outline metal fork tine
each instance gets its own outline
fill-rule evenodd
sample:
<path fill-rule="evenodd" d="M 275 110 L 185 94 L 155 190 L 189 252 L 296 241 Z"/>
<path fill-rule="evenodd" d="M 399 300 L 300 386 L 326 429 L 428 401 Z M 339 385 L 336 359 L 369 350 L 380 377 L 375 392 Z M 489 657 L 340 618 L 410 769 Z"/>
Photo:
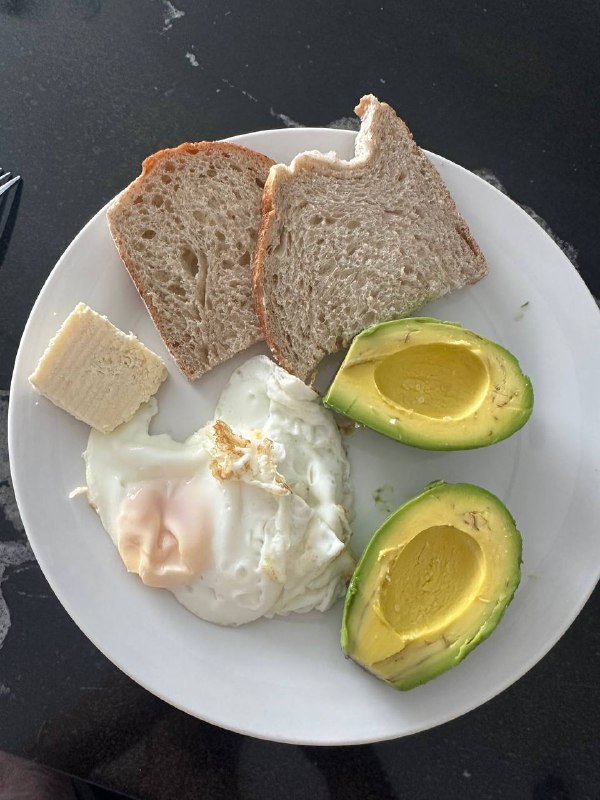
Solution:
<path fill-rule="evenodd" d="M 2 171 L 0 168 L 0 181 L 1 181 L 10 177 L 11 175 L 11 173 L 10 172 L 2 173 Z"/>
<path fill-rule="evenodd" d="M 0 196 L 4 193 L 20 180 L 20 176 L 16 176 L 4 184 L 0 184 Z M 7 174 L 10 175 L 10 173 Z M 5 176 L 0 176 L 3 177 Z"/>
<path fill-rule="evenodd" d="M 8 244 L 11 238 L 20 201 L 20 193 L 21 185 L 15 185 L 20 183 L 20 176 L 15 176 L 4 184 L 0 183 L 0 268 L 2 265 L 6 255 Z"/>

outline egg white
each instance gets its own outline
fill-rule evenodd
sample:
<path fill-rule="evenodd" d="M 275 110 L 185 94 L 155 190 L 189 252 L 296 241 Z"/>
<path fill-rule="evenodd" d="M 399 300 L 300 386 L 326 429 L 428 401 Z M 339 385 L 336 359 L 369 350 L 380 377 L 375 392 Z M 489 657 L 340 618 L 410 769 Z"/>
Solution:
<path fill-rule="evenodd" d="M 329 412 L 320 405 L 318 395 L 264 356 L 257 356 L 234 372 L 217 405 L 215 419 L 180 444 L 166 434 L 150 435 L 147 428 L 158 407 L 155 398 L 140 408 L 132 420 L 106 435 L 92 430 L 85 455 L 88 498 L 129 568 L 137 570 L 147 584 L 169 588 L 181 603 L 200 618 L 223 625 L 240 625 L 264 616 L 328 609 L 344 590 L 355 563 L 348 549 L 349 468 L 338 430 Z M 143 536 L 136 536 L 134 505 L 148 497 L 159 497 Z M 168 528 L 168 541 L 174 548 L 167 567 L 155 558 L 160 530 Z M 222 430 L 217 420 L 222 420 L 238 444 L 233 457 L 217 433 Z M 202 568 L 195 575 L 194 564 Z"/>

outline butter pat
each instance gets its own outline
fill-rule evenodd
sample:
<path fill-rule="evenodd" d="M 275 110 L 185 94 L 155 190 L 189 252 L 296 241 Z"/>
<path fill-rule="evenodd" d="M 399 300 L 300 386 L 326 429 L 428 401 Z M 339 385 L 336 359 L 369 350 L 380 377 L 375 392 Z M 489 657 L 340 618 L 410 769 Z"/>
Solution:
<path fill-rule="evenodd" d="M 130 419 L 141 405 L 154 395 L 167 376 L 167 370 L 161 359 L 147 348 L 132 334 L 127 335 L 83 303 L 79 303 L 50 342 L 36 369 L 29 379 L 33 387 L 56 405 L 97 430 L 106 433 Z"/>

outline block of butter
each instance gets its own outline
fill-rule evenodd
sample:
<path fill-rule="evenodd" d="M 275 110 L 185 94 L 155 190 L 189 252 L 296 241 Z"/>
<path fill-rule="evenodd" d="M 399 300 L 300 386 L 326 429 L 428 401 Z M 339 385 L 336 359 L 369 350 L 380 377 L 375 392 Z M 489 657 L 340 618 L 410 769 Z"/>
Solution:
<path fill-rule="evenodd" d="M 59 407 L 101 432 L 108 432 L 132 417 L 141 404 L 153 396 L 167 376 L 167 370 L 161 359 L 147 348 L 132 334 L 127 335 L 83 303 L 79 303 L 67 318 L 56 335 L 50 342 L 36 369 L 29 379 L 33 387 Z"/>

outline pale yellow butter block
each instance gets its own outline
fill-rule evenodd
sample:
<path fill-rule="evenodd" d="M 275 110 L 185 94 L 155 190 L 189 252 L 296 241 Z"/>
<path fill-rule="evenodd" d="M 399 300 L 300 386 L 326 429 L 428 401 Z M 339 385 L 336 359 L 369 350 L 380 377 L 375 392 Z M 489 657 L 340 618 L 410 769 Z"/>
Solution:
<path fill-rule="evenodd" d="M 56 335 L 50 342 L 36 369 L 29 379 L 34 388 L 56 405 L 101 432 L 109 432 L 132 417 L 141 404 L 153 396 L 167 376 L 167 370 L 161 359 L 146 347 L 132 334 L 127 335 L 114 326 L 106 317 L 101 316 L 83 303 L 79 303 L 67 318 Z"/>

